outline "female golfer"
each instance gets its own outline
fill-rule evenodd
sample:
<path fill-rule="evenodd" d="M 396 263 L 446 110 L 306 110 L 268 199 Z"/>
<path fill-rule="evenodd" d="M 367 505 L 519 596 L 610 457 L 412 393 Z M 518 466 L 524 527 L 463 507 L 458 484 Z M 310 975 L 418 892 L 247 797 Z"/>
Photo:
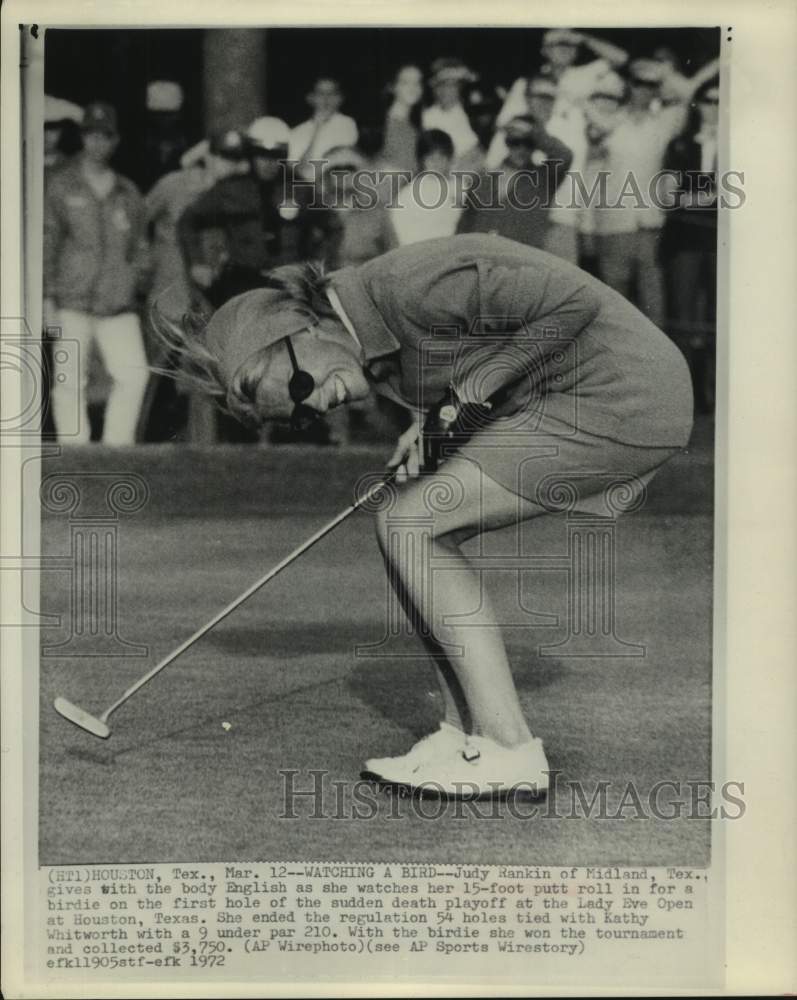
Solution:
<path fill-rule="evenodd" d="M 440 727 L 400 757 L 368 760 L 364 769 L 386 781 L 454 796 L 496 795 L 531 785 L 546 790 L 549 768 L 540 740 L 532 736 L 518 699 L 505 648 L 477 572 L 459 546 L 472 536 L 535 518 L 552 507 L 550 495 L 566 486 L 573 508 L 605 515 L 603 492 L 607 482 L 621 480 L 638 492 L 658 467 L 687 443 L 691 426 L 692 394 L 687 366 L 670 340 L 620 295 L 576 267 L 542 251 L 490 235 L 457 235 L 397 249 L 367 263 L 324 276 L 313 264 L 284 267 L 271 272 L 270 287 L 242 294 L 223 305 L 197 335 L 174 329 L 168 334 L 182 356 L 185 373 L 224 401 L 228 410 L 244 421 L 302 420 L 380 392 L 407 407 L 414 419 L 388 464 L 398 472 L 395 503 L 376 517 L 377 538 L 394 588 L 419 629 L 438 675 L 446 709 Z M 446 572 L 432 576 L 427 548 L 402 544 L 402 532 L 413 531 L 412 517 L 429 517 L 430 488 L 436 487 L 450 498 L 434 510 L 432 536 L 435 553 L 446 557 Z M 456 625 L 457 619 L 478 607 L 481 627 Z"/>

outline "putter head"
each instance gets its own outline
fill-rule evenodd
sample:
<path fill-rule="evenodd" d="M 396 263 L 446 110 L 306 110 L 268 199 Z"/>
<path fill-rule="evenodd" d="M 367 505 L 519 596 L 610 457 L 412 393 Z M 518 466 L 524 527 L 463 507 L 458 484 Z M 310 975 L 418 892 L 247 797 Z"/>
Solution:
<path fill-rule="evenodd" d="M 106 740 L 110 735 L 110 730 L 106 723 L 61 697 L 57 697 L 54 702 L 54 708 L 59 714 L 75 725 L 92 734 Z"/>

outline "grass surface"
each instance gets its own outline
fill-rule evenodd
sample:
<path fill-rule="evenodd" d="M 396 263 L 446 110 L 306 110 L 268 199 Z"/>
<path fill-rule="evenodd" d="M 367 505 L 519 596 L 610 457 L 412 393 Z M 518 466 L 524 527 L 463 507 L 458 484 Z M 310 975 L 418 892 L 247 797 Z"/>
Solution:
<path fill-rule="evenodd" d="M 570 818 L 573 781 L 589 796 L 600 781 L 609 782 L 608 812 L 613 814 L 629 781 L 644 799 L 656 782 L 707 779 L 710 773 L 711 478 L 710 427 L 700 429 L 691 453 L 670 464 L 652 483 L 647 507 L 617 523 L 617 633 L 647 647 L 644 659 L 540 657 L 538 647 L 565 637 L 566 581 L 559 571 L 523 574 L 523 606 L 558 617 L 561 624 L 529 629 L 517 609 L 515 577 L 491 572 L 489 585 L 500 617 L 519 626 L 505 631 L 522 703 L 559 776 L 557 788 L 538 815 L 458 816 L 452 805 L 435 819 L 436 803 L 418 807 L 384 793 L 369 796 L 371 819 L 344 818 L 364 758 L 398 752 L 436 725 L 438 706 L 431 692 L 431 671 L 411 639 L 397 639 L 386 658 L 356 657 L 355 645 L 379 641 L 385 632 L 386 584 L 367 515 L 357 514 L 201 641 L 112 717 L 112 738 L 105 743 L 69 725 L 51 709 L 58 693 L 97 715 L 147 670 L 348 502 L 357 473 L 378 468 L 382 453 L 372 450 L 222 448 L 207 451 L 155 446 L 119 453 L 92 446 L 43 462 L 43 473 L 137 471 L 148 483 L 151 498 L 143 509 L 118 521 L 119 635 L 148 646 L 148 657 L 43 657 L 41 662 L 40 863 L 317 859 L 705 865 L 709 859 L 709 823 L 696 819 L 625 818 Z M 297 801 L 298 820 L 284 817 L 282 769 L 294 769 L 296 787 L 310 787 L 310 769 L 327 770 L 323 818 L 309 818 L 314 802 Z M 42 611 L 64 615 L 63 627 L 42 630 L 45 646 L 66 638 L 70 605 L 67 573 L 43 573 Z M 546 517 L 523 529 L 526 551 L 552 556 L 567 551 L 565 519 Z M 48 514 L 42 527 L 42 552 L 62 555 L 70 550 L 68 517 Z M 508 551 L 512 533 L 492 535 L 489 551 Z"/>

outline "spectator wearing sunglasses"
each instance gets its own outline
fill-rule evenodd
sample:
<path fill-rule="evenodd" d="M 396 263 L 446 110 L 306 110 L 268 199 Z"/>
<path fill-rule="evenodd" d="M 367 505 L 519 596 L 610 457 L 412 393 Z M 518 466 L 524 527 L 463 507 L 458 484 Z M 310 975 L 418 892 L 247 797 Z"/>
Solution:
<path fill-rule="evenodd" d="M 504 137 L 507 153 L 497 174 L 492 173 L 490 185 L 481 184 L 467 194 L 466 208 L 460 223 L 459 232 L 487 232 L 502 236 L 530 246 L 544 247 L 547 232 L 549 207 L 564 174 L 568 170 L 572 158 L 570 150 L 565 144 L 549 135 L 537 120 L 530 115 L 515 118 L 506 125 Z"/>
<path fill-rule="evenodd" d="M 537 76 L 527 80 L 525 88 L 525 105 L 523 114 L 514 118 L 530 118 L 550 139 L 559 141 L 568 151 L 569 168 L 557 168 L 555 175 L 558 187 L 547 212 L 543 248 L 572 263 L 578 263 L 578 235 L 579 211 L 576 205 L 574 177 L 583 171 L 587 152 L 586 121 L 582 109 L 575 105 L 570 106 L 557 101 L 557 85 L 546 76 Z M 508 155 L 505 124 L 496 131 L 487 154 L 487 163 L 490 168 L 500 167 Z"/>

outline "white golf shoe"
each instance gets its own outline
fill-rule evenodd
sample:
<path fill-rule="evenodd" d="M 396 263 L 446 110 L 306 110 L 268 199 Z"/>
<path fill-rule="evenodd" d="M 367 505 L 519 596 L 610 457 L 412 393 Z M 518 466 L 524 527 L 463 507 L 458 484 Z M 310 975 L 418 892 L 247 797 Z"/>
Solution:
<path fill-rule="evenodd" d="M 421 794 L 463 799 L 504 797 L 510 793 L 521 794 L 534 797 L 547 793 L 549 782 L 549 766 L 541 739 L 534 738 L 522 745 L 508 749 L 485 737 L 470 736 L 465 747 L 459 747 L 445 757 L 431 760 L 405 774 L 402 782 Z"/>
<path fill-rule="evenodd" d="M 365 761 L 364 771 L 388 783 L 397 784 L 405 784 L 419 768 L 429 765 L 434 766 L 436 762 L 444 760 L 457 751 L 464 748 L 467 736 L 459 729 L 445 722 L 441 722 L 439 729 L 416 742 L 408 752 L 397 757 L 373 758 Z"/>

